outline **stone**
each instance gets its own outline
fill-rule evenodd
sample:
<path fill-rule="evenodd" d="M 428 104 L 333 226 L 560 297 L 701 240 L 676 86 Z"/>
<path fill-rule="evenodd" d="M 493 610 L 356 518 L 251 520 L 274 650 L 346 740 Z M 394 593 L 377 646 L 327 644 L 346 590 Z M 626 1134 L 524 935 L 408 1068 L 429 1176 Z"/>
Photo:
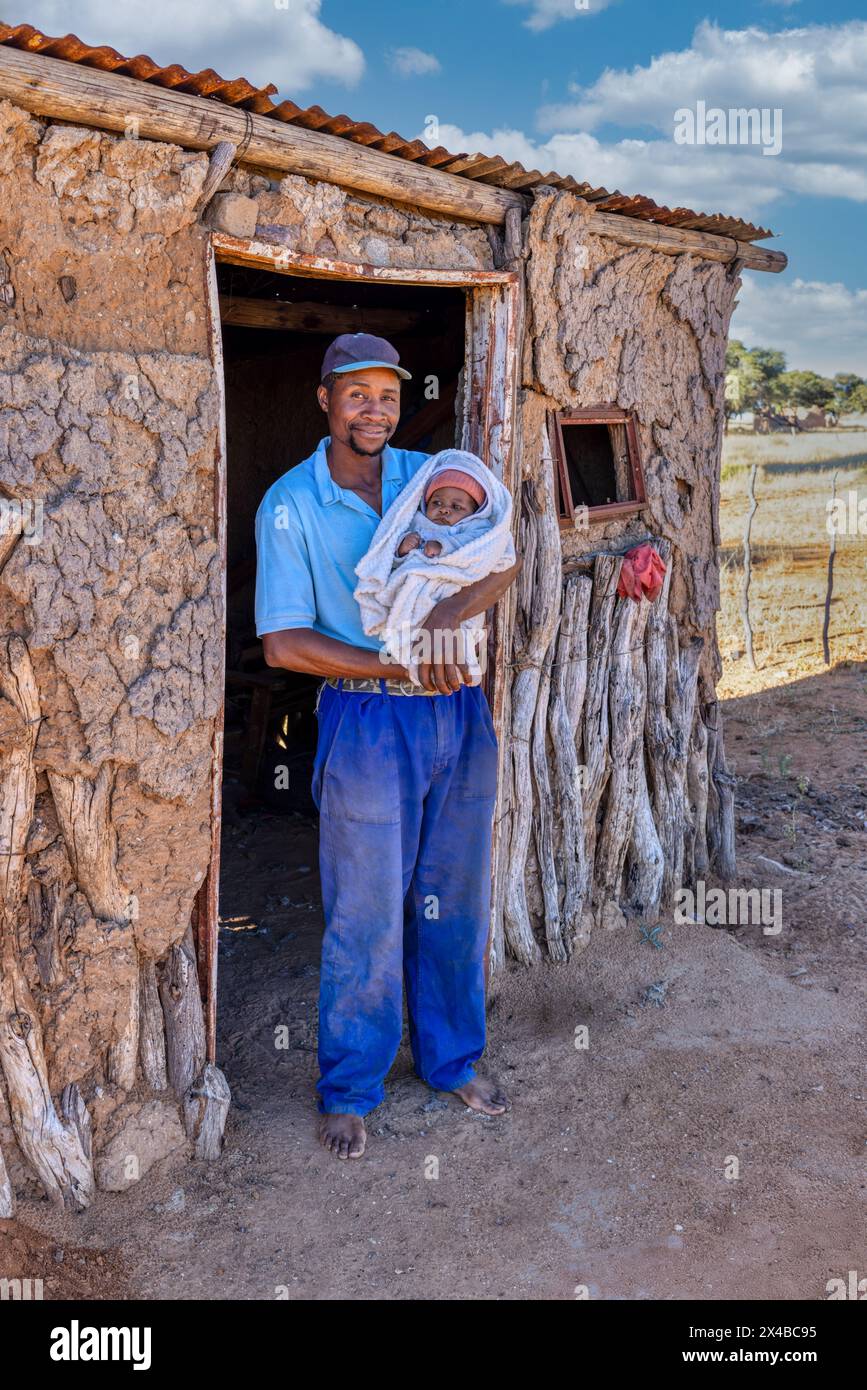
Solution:
<path fill-rule="evenodd" d="M 176 1108 L 163 1102 L 154 1100 L 141 1105 L 122 1106 L 114 1115 L 114 1124 L 119 1124 L 106 1146 L 97 1156 L 95 1162 L 95 1174 L 98 1187 L 110 1191 L 124 1191 L 147 1173 L 153 1165 L 186 1145 L 187 1141 Z"/>
<path fill-rule="evenodd" d="M 225 233 L 234 237 L 246 239 L 254 236 L 258 219 L 258 204 L 255 199 L 233 192 L 221 192 L 216 194 L 207 208 L 204 219 L 208 226 L 217 231 Z"/>

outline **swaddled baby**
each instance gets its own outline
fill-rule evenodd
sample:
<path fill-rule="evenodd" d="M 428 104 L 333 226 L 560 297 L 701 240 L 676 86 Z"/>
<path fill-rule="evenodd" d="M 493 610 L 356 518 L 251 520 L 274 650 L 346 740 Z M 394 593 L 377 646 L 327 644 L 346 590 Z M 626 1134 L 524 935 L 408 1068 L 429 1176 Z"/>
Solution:
<path fill-rule="evenodd" d="M 404 487 L 381 520 L 368 551 L 355 568 L 360 581 L 355 590 L 365 633 L 381 638 L 383 658 L 407 667 L 412 682 L 418 684 L 418 663 L 432 659 L 423 653 L 425 641 L 436 643 L 438 635 L 424 634 L 423 624 L 438 601 L 494 572 L 510 568 L 516 559 L 511 532 L 512 501 L 508 490 L 482 460 L 467 451 L 448 449 L 430 458 Z M 451 658 L 465 662 L 470 684 L 478 684 L 482 675 L 478 652 L 486 650 L 483 613 L 460 623 L 464 640 L 462 655 Z"/>
<path fill-rule="evenodd" d="M 433 474 L 425 489 L 423 503 L 413 519 L 413 529 L 402 538 L 396 550 L 396 561 L 421 548 L 425 556 L 432 559 L 455 550 L 491 526 L 490 518 L 485 522 L 480 519 L 474 526 L 468 524 L 488 499 L 482 483 L 470 474 L 447 464 Z M 445 451 L 451 455 L 456 451 Z"/>

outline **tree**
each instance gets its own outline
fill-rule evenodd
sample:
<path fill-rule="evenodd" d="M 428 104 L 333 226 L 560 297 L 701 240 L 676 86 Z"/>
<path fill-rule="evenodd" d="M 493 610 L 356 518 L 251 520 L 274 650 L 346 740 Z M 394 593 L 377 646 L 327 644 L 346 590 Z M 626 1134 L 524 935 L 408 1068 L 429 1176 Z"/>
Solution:
<path fill-rule="evenodd" d="M 864 413 L 867 408 L 867 387 L 863 379 L 852 373 L 837 373 L 833 379 L 834 397 L 831 403 L 830 411 L 835 423 L 841 415 Z"/>
<path fill-rule="evenodd" d="M 778 350 L 761 348 L 748 349 L 738 340 L 733 340 L 729 345 L 726 357 L 725 414 L 727 427 L 730 417 L 749 410 L 760 411 L 768 409 L 774 401 L 774 383 L 785 370 L 785 354 Z"/>
<path fill-rule="evenodd" d="M 793 424 L 797 422 L 797 407 L 825 409 L 830 406 L 835 394 L 834 384 L 830 379 L 822 377 L 814 372 L 795 370 L 781 373 L 773 380 L 773 392 L 777 401 L 791 412 Z"/>

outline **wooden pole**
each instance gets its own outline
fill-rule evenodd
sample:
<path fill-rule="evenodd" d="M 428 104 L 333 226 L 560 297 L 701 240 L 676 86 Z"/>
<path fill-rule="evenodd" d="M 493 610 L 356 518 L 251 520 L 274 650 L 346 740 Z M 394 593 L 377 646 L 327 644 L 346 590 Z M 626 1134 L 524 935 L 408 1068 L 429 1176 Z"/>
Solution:
<path fill-rule="evenodd" d="M 504 938 L 517 959 L 527 965 L 540 962 L 543 957 L 533 934 L 526 894 L 525 869 L 534 817 L 534 798 L 531 774 L 533 726 L 548 650 L 556 634 L 559 619 L 561 583 L 560 576 L 561 555 L 558 527 L 551 494 L 553 466 L 543 438 L 541 467 L 538 477 L 524 481 L 522 523 L 528 540 L 521 547 L 525 562 L 518 582 L 520 586 L 514 656 L 516 669 L 511 692 L 511 725 L 507 736 L 513 794 L 508 847 L 504 849 L 505 877 L 503 907 Z"/>
<path fill-rule="evenodd" d="M 824 609 L 823 630 L 822 636 L 824 661 L 826 666 L 830 666 L 830 655 L 829 634 L 834 575 L 834 568 L 836 549 L 836 524 L 832 525 L 828 562 L 827 583 Z M 834 511 L 833 504 L 836 500 L 836 491 L 838 472 L 834 472 L 832 483 L 832 503 L 831 516 Z"/>
<path fill-rule="evenodd" d="M 0 641 L 0 698 L 17 718 L 9 721 L 4 748 L 0 752 L 0 1065 L 6 1085 L 9 1115 L 19 1148 L 38 1176 L 49 1199 L 76 1211 L 88 1205 L 94 1191 L 88 1115 L 76 1087 L 67 1087 L 61 1099 L 61 1115 L 57 1113 L 49 1087 L 40 1016 L 18 957 L 17 922 L 22 897 L 27 835 L 33 818 L 36 788 L 35 749 L 41 718 L 38 688 L 27 645 L 20 635 L 11 635 Z"/>
<path fill-rule="evenodd" d="M 210 151 L 223 141 L 236 145 L 244 165 L 297 174 L 482 223 L 503 224 L 507 208 L 525 206 L 521 194 L 396 157 L 347 140 L 234 108 L 212 99 L 164 88 L 136 79 L 0 45 L 0 94 L 32 113 L 122 133 L 134 127 L 138 138 L 172 142 L 184 148 Z"/>
<path fill-rule="evenodd" d="M 1 1148 L 0 1149 L 0 1219 L 8 1219 L 14 1215 L 15 1207 L 15 1200 Z"/>
<path fill-rule="evenodd" d="M 211 152 L 208 171 L 199 196 L 196 207 L 197 214 L 200 218 L 227 176 L 237 154 L 237 146 L 228 141 L 220 141 Z"/>
<path fill-rule="evenodd" d="M 574 575 L 564 583 L 561 617 L 556 653 L 553 660 L 548 715 L 551 749 L 552 793 L 559 837 L 556 859 L 564 887 L 562 911 L 562 945 L 566 956 L 585 947 L 590 939 L 591 914 L 585 911 L 590 889 L 590 871 L 583 834 L 583 794 L 577 744 L 586 686 L 587 664 L 587 623 L 593 583 L 588 576 Z"/>
<path fill-rule="evenodd" d="M 747 658 L 753 672 L 757 669 L 754 652 L 753 639 L 749 607 L 749 594 L 751 579 L 751 529 L 753 517 L 757 509 L 757 502 L 755 492 L 755 484 L 758 464 L 752 464 L 749 485 L 749 495 L 751 503 L 746 520 L 743 537 L 743 577 L 741 597 L 741 609 L 745 638 Z"/>
<path fill-rule="evenodd" d="M 671 255 L 689 252 L 701 258 L 731 265 L 736 261 L 745 268 L 774 273 L 784 270 L 788 262 L 785 253 L 770 250 L 758 245 L 715 234 L 674 228 L 612 213 L 595 211 L 587 232 L 593 235 L 606 236 L 620 244 L 644 248 Z"/>
<path fill-rule="evenodd" d="M 140 80 L 0 45 L 0 95 L 37 115 L 82 123 L 87 126 L 125 133 L 133 122 L 139 138 L 167 141 L 185 148 L 212 151 L 224 141 L 238 146 L 240 163 L 269 171 L 295 173 L 480 224 L 504 225 L 509 209 L 525 210 L 530 196 L 398 157 L 337 137 L 227 106 L 215 100 L 156 86 Z M 704 259 L 778 273 L 788 264 L 785 254 L 711 233 L 673 228 L 614 213 L 594 212 L 591 233 L 609 238 L 623 245 L 643 247 L 671 255 L 690 253 Z"/>

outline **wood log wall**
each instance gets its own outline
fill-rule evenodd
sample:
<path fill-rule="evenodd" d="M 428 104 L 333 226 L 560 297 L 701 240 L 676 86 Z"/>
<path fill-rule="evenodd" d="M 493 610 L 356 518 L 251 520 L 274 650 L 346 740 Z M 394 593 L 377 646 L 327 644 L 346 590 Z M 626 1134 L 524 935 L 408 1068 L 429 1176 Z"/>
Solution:
<path fill-rule="evenodd" d="M 616 925 L 628 915 L 651 925 L 673 911 L 675 890 L 709 871 L 724 879 L 734 876 L 732 779 L 721 757 L 720 708 L 697 705 L 698 664 L 704 642 L 697 636 L 682 646 L 675 617 L 668 610 L 672 566 L 668 541 L 655 537 L 657 549 L 667 560 L 666 584 L 654 603 L 616 596 L 622 557 L 608 553 L 595 556 L 586 574 L 570 575 L 550 588 L 560 603 L 545 605 L 545 626 L 533 628 L 533 608 L 520 610 L 518 629 L 534 635 L 516 650 L 512 725 L 507 734 L 513 790 L 503 936 L 509 954 L 525 964 L 565 960 L 588 944 L 594 924 Z M 528 904 L 527 875 L 537 878 L 540 911 L 535 922 Z M 540 527 L 541 515 L 531 502 L 524 516 L 528 527 Z M 709 707 L 716 722 L 707 729 Z"/>
<path fill-rule="evenodd" d="M 726 334 L 738 281 L 688 255 L 674 264 L 647 251 L 624 251 L 597 237 L 578 200 L 543 188 L 524 227 L 522 254 L 527 314 L 519 443 L 523 476 L 517 538 L 524 556 L 509 658 L 510 700 L 498 836 L 503 881 L 495 887 L 493 966 L 511 957 L 526 965 L 567 959 L 587 945 L 594 926 L 622 924 L 627 917 L 653 925 L 672 911 L 676 889 L 705 874 L 734 877 L 733 780 L 726 764 L 721 715 L 714 691 L 720 668 L 716 636 L 719 465 Z M 642 517 L 592 526 L 583 535 L 560 530 L 549 436 L 552 413 L 601 404 L 617 405 L 633 412 L 642 448 L 648 504 Z M 654 604 L 616 595 L 623 553 L 641 540 L 651 540 L 666 563 L 665 585 Z"/>

